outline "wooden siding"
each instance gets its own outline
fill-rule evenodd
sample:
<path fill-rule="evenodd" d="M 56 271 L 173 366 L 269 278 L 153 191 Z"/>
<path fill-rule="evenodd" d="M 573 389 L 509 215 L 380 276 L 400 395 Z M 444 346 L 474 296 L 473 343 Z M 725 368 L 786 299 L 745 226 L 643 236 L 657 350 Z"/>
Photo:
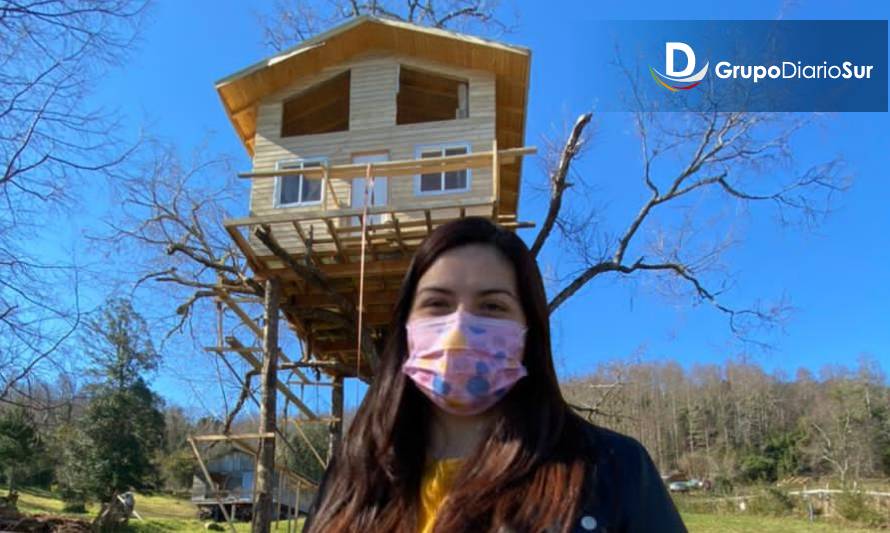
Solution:
<path fill-rule="evenodd" d="M 490 151 L 495 134 L 495 76 L 490 72 L 457 68 L 409 57 L 382 53 L 370 53 L 360 58 L 328 68 L 264 99 L 258 106 L 257 128 L 253 171 L 274 169 L 278 162 L 300 158 L 326 158 L 331 165 L 351 163 L 355 154 L 388 151 L 390 160 L 414 159 L 418 146 L 453 143 L 469 143 L 471 152 Z M 469 82 L 469 118 L 396 126 L 396 96 L 399 64 L 465 79 Z M 347 69 L 351 69 L 350 108 L 349 131 L 281 138 L 280 133 L 283 101 L 313 85 L 337 75 Z M 471 170 L 469 191 L 434 195 L 414 195 L 414 176 L 389 177 L 388 205 L 421 205 L 427 202 L 440 202 L 448 198 L 488 200 L 492 194 L 491 168 Z M 275 178 L 254 178 L 252 182 L 250 202 L 251 215 L 319 210 L 321 206 L 274 208 Z M 349 207 L 351 198 L 350 180 L 332 180 L 332 186 L 343 207 Z M 296 234 L 291 231 L 282 245 L 291 251 L 297 247 Z M 336 210 L 334 199 L 328 195 L 328 210 Z"/>

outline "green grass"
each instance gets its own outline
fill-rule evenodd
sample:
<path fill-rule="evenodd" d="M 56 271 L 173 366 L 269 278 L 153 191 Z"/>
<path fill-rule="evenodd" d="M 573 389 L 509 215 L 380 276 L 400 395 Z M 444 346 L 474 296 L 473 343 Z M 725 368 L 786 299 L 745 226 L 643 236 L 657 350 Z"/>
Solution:
<path fill-rule="evenodd" d="M 140 521 L 134 518 L 130 520 L 130 531 L 143 533 L 192 532 L 205 532 L 204 521 L 197 519 L 197 508 L 187 499 L 160 494 L 136 494 L 136 511 L 144 520 Z M 49 514 L 83 519 L 91 522 L 98 512 L 99 504 L 87 504 L 87 514 L 62 513 L 63 504 L 57 495 L 42 489 L 27 488 L 19 490 L 18 509 L 24 514 Z M 238 533 L 246 533 L 250 531 L 250 522 L 235 522 L 235 528 Z M 287 529 L 286 521 L 272 522 L 272 531 L 286 533 Z M 220 523 L 226 531 L 231 531 L 226 523 Z M 302 518 L 297 524 L 302 525 Z"/>
<path fill-rule="evenodd" d="M 738 533 L 756 531 L 760 533 L 823 533 L 833 532 L 866 533 L 878 530 L 842 526 L 822 520 L 812 523 L 799 518 L 789 517 L 779 518 L 740 514 L 719 514 L 682 512 L 683 519 L 691 533 Z M 173 533 L 206 532 L 203 521 L 196 518 L 196 508 L 186 499 L 158 494 L 152 495 L 136 494 L 136 510 L 145 520 L 130 520 L 130 531 L 141 533 Z M 62 513 L 62 501 L 50 491 L 38 489 L 21 489 L 19 499 L 19 509 L 25 513 L 62 515 L 92 520 L 99 508 L 97 504 L 89 504 L 86 515 Z M 250 524 L 246 522 L 235 522 L 236 533 L 246 533 L 250 531 Z M 287 525 L 283 521 L 272 525 L 273 532 L 286 533 Z M 221 523 L 225 531 L 231 531 L 226 523 Z"/>
<path fill-rule="evenodd" d="M 31 488 L 19 489 L 18 510 L 24 513 L 31 514 L 49 514 L 79 517 L 92 518 L 98 511 L 98 505 L 87 505 L 87 515 L 64 513 L 62 512 L 63 504 L 59 497 L 47 490 Z"/>
<path fill-rule="evenodd" d="M 177 533 L 206 532 L 203 526 L 204 522 L 193 519 L 146 519 L 145 521 L 131 520 L 129 526 L 129 530 L 133 532 L 144 533 L 162 533 L 175 532 Z M 235 529 L 237 533 L 248 533 L 251 528 L 250 522 L 235 522 Z M 274 533 L 277 531 L 281 533 L 287 533 L 287 523 L 283 521 L 272 523 L 271 530 Z M 227 533 L 231 531 L 227 523 L 219 523 Z M 302 524 L 302 518 L 298 523 L 297 531 L 300 531 Z"/>
<path fill-rule="evenodd" d="M 819 521 L 812 523 L 808 521 L 789 517 L 778 518 L 749 515 L 729 514 L 712 514 L 682 513 L 683 519 L 690 533 L 738 533 L 755 531 L 759 533 L 827 533 L 832 532 L 867 533 L 880 531 L 876 529 L 864 529 Z"/>

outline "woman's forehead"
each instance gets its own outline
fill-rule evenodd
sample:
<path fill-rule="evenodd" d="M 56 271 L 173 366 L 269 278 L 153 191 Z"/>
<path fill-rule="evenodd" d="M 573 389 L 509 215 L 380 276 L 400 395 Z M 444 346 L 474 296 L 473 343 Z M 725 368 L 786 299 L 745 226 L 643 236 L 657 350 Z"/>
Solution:
<path fill-rule="evenodd" d="M 482 291 L 497 288 L 515 292 L 516 288 L 515 272 L 511 263 L 493 246 L 482 244 L 471 244 L 452 249 L 440 255 L 422 275 L 417 288 L 418 291 L 431 287 L 445 288 L 454 291 Z"/>

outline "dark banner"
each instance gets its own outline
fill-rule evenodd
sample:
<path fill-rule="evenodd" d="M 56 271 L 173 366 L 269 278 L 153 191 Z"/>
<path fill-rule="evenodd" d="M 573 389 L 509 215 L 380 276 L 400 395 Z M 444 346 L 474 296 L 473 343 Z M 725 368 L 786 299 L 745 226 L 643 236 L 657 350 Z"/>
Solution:
<path fill-rule="evenodd" d="M 886 20 L 799 20 L 795 21 L 602 21 L 595 23 L 585 41 L 592 44 L 592 66 L 605 78 L 593 89 L 601 111 L 624 111 L 642 109 L 657 111 L 816 111 L 831 112 L 854 111 L 888 111 L 888 24 Z"/>

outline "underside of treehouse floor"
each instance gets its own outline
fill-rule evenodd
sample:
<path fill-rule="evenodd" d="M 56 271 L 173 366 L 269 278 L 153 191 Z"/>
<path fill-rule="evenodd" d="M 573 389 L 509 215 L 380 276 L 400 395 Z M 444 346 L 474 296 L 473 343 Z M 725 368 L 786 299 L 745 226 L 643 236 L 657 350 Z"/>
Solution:
<path fill-rule="evenodd" d="M 342 209 L 336 211 L 271 215 L 226 221 L 225 227 L 246 258 L 258 279 L 278 278 L 282 285 L 282 309 L 290 326 L 303 341 L 313 359 L 331 363 L 327 373 L 344 377 L 369 377 L 373 369 L 367 353 L 358 358 L 356 329 L 362 273 L 362 209 Z M 389 325 L 400 287 L 414 253 L 423 239 L 437 227 L 448 222 L 469 216 L 483 216 L 511 229 L 533 227 L 532 223 L 518 222 L 513 215 L 495 215 L 495 201 L 452 200 L 435 204 L 426 203 L 415 207 L 376 206 L 368 209 L 368 223 L 366 227 L 362 322 L 372 341 L 379 347 Z"/>

